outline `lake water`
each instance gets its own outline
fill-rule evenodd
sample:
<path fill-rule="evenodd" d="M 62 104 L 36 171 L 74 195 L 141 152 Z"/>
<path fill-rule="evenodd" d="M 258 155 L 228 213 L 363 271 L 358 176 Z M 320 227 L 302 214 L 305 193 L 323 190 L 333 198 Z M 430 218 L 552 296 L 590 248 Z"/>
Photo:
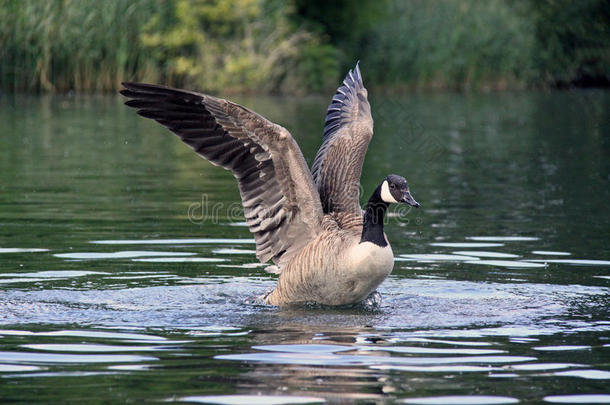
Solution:
<path fill-rule="evenodd" d="M 404 174 L 422 209 L 392 209 L 385 228 L 396 257 L 393 274 L 378 288 L 383 300 L 377 307 L 280 309 L 253 303 L 253 298 L 273 287 L 275 280 L 255 261 L 253 240 L 243 223 L 236 184 L 231 174 L 204 162 L 159 125 L 139 117 L 116 97 L 51 97 L 3 96 L 0 100 L 0 402 L 54 403 L 175 401 L 224 404 L 365 403 L 454 404 L 563 403 L 610 403 L 610 93 L 599 91 L 470 95 L 446 94 L 371 98 L 376 132 L 364 164 L 363 202 L 386 173 Z M 320 141 L 327 98 L 235 98 L 292 131 L 310 164 Z"/>

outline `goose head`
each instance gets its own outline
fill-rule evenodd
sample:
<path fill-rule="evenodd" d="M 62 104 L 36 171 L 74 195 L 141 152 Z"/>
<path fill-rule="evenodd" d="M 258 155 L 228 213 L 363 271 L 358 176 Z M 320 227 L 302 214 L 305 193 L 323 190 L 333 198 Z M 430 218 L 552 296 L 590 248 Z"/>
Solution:
<path fill-rule="evenodd" d="M 392 203 L 403 203 L 417 208 L 421 205 L 411 195 L 407 181 L 404 177 L 390 173 L 383 181 L 380 186 L 380 197 L 382 201 L 389 204 Z"/>

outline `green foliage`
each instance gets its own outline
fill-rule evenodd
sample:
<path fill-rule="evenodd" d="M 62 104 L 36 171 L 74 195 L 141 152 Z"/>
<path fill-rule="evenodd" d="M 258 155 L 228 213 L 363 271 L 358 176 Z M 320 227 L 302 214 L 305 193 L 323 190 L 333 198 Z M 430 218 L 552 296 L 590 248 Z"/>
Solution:
<path fill-rule="evenodd" d="M 237 92 L 249 91 L 282 92 L 294 92 L 323 89 L 333 83 L 338 72 L 334 49 L 321 42 L 317 36 L 303 29 L 293 27 L 288 18 L 289 8 L 283 3 L 251 0 L 180 0 L 175 3 L 175 23 L 168 25 L 155 16 L 149 21 L 141 38 L 144 47 L 154 53 L 159 64 L 166 63 L 166 73 L 171 80 L 212 91 Z"/>
<path fill-rule="evenodd" d="M 355 61 L 359 59 L 368 35 L 377 24 L 383 24 L 386 19 L 390 17 L 387 13 L 390 0 L 335 0 L 331 1 L 323 0 L 294 0 L 295 10 L 292 18 L 297 24 L 301 24 L 314 31 L 325 34 L 331 44 L 337 48 L 342 71 L 353 67 Z"/>
<path fill-rule="evenodd" d="M 534 59 L 534 63 L 540 74 L 540 79 L 548 84 L 557 85 L 566 85 L 576 82 L 584 85 L 598 83 L 610 84 L 610 3 L 606 0 L 530 0 L 530 6 L 535 25 L 536 45 Z"/>
<path fill-rule="evenodd" d="M 477 89 L 600 84 L 610 84 L 610 3 L 606 0 L 366 0 L 359 1 L 291 0 L 0 0 L 0 91 L 115 91 L 123 80 L 138 80 L 190 87 L 213 92 L 266 92 L 301 93 L 331 90 L 356 60 L 361 59 L 368 84 L 394 89 L 423 88 Z"/>
<path fill-rule="evenodd" d="M 0 0 L 0 88 L 9 91 L 35 90 L 40 91 L 104 91 L 118 89 L 122 80 L 140 80 L 192 86 L 210 91 L 225 91 L 300 92 L 325 89 L 333 85 L 338 75 L 338 66 L 334 48 L 325 43 L 316 35 L 293 25 L 287 16 L 291 11 L 289 3 L 259 0 L 180 0 L 175 2 L 158 0 L 109 0 L 99 1 L 77 0 Z"/>
<path fill-rule="evenodd" d="M 413 0 L 409 1 L 392 1 L 388 11 L 389 18 L 374 29 L 362 58 L 367 62 L 367 70 L 372 71 L 375 82 L 387 85 L 400 84 L 416 87 L 460 88 L 458 89 L 517 86 L 525 82 L 532 75 L 530 59 L 533 42 L 533 33 L 528 21 L 523 19 L 507 2 L 500 0 L 477 1 L 473 0 L 458 1 L 448 0 Z"/>

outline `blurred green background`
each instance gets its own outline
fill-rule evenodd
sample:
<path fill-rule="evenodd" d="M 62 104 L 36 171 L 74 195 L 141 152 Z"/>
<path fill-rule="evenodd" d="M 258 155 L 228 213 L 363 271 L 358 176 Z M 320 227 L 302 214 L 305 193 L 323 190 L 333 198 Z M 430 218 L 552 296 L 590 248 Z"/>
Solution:
<path fill-rule="evenodd" d="M 115 91 L 123 80 L 137 80 L 225 93 L 304 93 L 330 91 L 357 59 L 361 59 L 368 87 L 397 92 L 417 89 L 482 90 L 584 86 L 608 86 L 610 82 L 610 2 L 606 0 L 377 0 L 176 0 L 0 0 L 0 90 L 6 92 L 38 91 L 43 92 L 80 92 Z"/>

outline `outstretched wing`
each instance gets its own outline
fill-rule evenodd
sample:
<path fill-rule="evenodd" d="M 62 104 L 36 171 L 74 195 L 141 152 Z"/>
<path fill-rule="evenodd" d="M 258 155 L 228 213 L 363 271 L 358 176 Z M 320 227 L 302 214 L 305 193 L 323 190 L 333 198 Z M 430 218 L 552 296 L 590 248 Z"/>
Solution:
<path fill-rule="evenodd" d="M 347 212 L 361 215 L 362 211 L 359 202 L 359 184 L 363 163 L 368 145 L 373 135 L 373 121 L 367 96 L 367 91 L 363 84 L 358 64 L 348 74 L 334 96 L 327 112 L 322 145 L 316 155 L 312 169 L 312 174 L 320 195 L 324 213 L 337 212 Z"/>
<path fill-rule="evenodd" d="M 124 89 L 120 93 L 130 99 L 125 104 L 138 110 L 139 115 L 155 120 L 176 134 L 199 155 L 214 164 L 231 170 L 237 179 L 247 222 L 256 242 L 257 256 L 262 263 L 271 259 L 277 263 L 282 263 L 297 252 L 319 231 L 322 217 L 321 204 L 306 163 L 296 142 L 286 129 L 267 120 L 251 110 L 226 100 L 203 94 L 142 83 L 123 83 Z"/>

